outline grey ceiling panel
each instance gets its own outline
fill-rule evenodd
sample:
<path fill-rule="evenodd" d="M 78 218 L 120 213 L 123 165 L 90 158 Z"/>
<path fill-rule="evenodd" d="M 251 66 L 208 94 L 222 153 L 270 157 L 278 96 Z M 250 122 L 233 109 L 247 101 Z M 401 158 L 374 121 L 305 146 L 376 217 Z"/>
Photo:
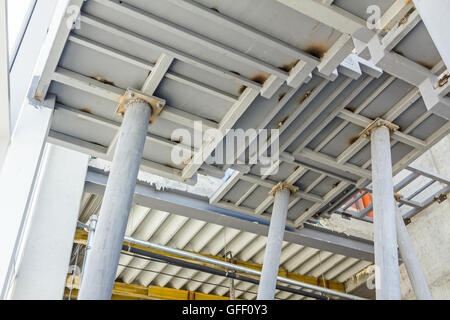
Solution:
<path fill-rule="evenodd" d="M 149 128 L 142 169 L 180 181 L 191 178 L 203 166 L 192 162 L 189 155 L 182 164 L 172 163 L 171 152 L 176 145 L 191 150 L 180 134 L 172 135 L 176 129 L 184 129 L 193 134 L 195 121 L 202 121 L 204 129 L 216 128 L 226 135 L 228 129 L 278 129 L 281 133 L 279 141 L 281 149 L 280 168 L 276 173 L 264 176 L 259 165 L 234 168 L 243 171 L 224 182 L 224 187 L 211 199 L 211 203 L 245 213 L 260 215 L 270 211 L 273 200 L 268 193 L 277 183 L 286 181 L 299 186 L 303 193 L 293 198 L 289 214 L 292 225 L 298 227 L 310 217 L 327 211 L 330 204 L 348 197 L 348 190 L 356 191 L 370 184 L 370 141 L 360 138 L 361 132 L 379 116 L 400 126 L 400 132 L 393 135 L 392 147 L 394 171 L 399 171 L 449 132 L 449 121 L 428 112 L 415 86 L 381 70 L 355 55 L 348 56 L 352 48 L 345 40 L 346 35 L 323 19 L 319 21 L 272 0 L 188 1 L 183 0 L 143 1 L 87 0 L 82 8 L 80 29 L 72 30 L 61 53 L 55 43 L 51 58 L 58 62 L 57 70 L 45 70 L 39 90 L 49 87 L 48 93 L 57 95 L 57 106 L 52 127 L 52 141 L 111 161 L 122 118 L 115 113 L 120 98 L 128 87 L 141 91 L 148 77 L 163 71 L 163 75 L 152 94 L 166 100 L 167 105 L 156 121 Z M 401 37 L 393 50 L 412 62 L 439 69 L 440 58 L 423 24 L 419 24 Z M 373 2 L 336 0 L 330 8 L 360 21 L 367 16 L 366 8 Z M 394 0 L 381 0 L 377 2 L 384 14 L 394 4 Z M 295 81 L 302 63 L 309 69 L 299 83 Z M 214 164 L 208 169 L 218 171 L 229 169 L 230 165 Z M 166 69 L 161 70 L 158 61 L 165 58 L 171 61 Z M 241 146 L 248 161 L 250 155 L 245 144 Z M 269 147 L 267 154 L 275 153 Z"/>

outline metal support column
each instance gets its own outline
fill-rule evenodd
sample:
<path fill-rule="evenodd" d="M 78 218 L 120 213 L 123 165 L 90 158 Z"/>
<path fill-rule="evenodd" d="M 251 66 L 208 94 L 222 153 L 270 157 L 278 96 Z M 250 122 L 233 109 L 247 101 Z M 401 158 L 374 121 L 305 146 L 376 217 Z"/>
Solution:
<path fill-rule="evenodd" d="M 273 300 L 275 295 L 276 286 L 283 240 L 287 216 L 290 194 L 290 190 L 286 188 L 281 188 L 281 190 L 276 191 L 273 209 L 268 236 L 264 259 L 262 273 L 258 291 L 257 300 Z"/>
<path fill-rule="evenodd" d="M 374 240 L 376 272 L 376 294 L 377 300 L 400 300 L 401 296 L 396 227 L 396 213 L 393 190 L 392 166 L 391 157 L 390 130 L 386 125 L 381 125 L 370 130 L 371 136 L 372 170 L 373 190 L 374 226 Z"/>
<path fill-rule="evenodd" d="M 424 275 L 421 268 L 413 246 L 406 227 L 400 212 L 397 207 L 396 221 L 397 235 L 398 246 L 401 254 L 402 259 L 405 264 L 409 278 L 417 299 L 420 300 L 432 300 L 431 293 L 429 289 Z"/>
<path fill-rule="evenodd" d="M 9 69 L 8 23 L 7 6 L 7 2 L 3 0 L 0 4 L 0 168 L 1 168 L 11 136 L 10 102 Z"/>
<path fill-rule="evenodd" d="M 120 134 L 99 217 L 92 248 L 87 259 L 78 300 L 107 300 L 111 298 L 117 268 L 130 210 L 136 185 L 136 181 L 140 165 L 148 127 L 152 111 L 150 105 L 142 99 L 135 99 L 128 102 L 124 119 L 120 130 Z"/>

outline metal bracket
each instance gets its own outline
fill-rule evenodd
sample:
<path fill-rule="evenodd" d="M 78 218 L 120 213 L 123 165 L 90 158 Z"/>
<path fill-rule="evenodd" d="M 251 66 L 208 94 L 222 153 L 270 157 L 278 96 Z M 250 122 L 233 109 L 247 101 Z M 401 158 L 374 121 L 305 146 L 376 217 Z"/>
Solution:
<path fill-rule="evenodd" d="M 154 123 L 154 122 L 161 112 L 166 104 L 165 100 L 152 96 L 148 96 L 141 92 L 131 88 L 128 88 L 125 94 L 118 99 L 119 105 L 116 111 L 117 114 L 121 114 L 123 116 L 126 112 L 128 105 L 132 102 L 140 99 L 147 103 L 152 109 L 152 114 L 150 119 L 150 123 Z"/>
<path fill-rule="evenodd" d="M 95 214 L 93 214 L 89 219 L 85 227 L 84 228 L 85 231 L 88 232 L 95 231 L 98 220 L 98 216 Z"/>
<path fill-rule="evenodd" d="M 273 187 L 273 188 L 269 194 L 274 197 L 277 192 L 282 190 L 286 189 L 290 190 L 292 196 L 293 195 L 300 190 L 299 189 L 299 188 L 295 186 L 289 184 L 283 183 L 280 182 L 280 183 Z"/>
<path fill-rule="evenodd" d="M 30 87 L 27 94 L 28 102 L 31 105 L 38 109 L 45 107 L 53 109 L 53 105 L 49 106 L 47 102 L 45 101 L 51 99 L 52 98 L 48 95 L 44 98 L 38 95 L 36 91 L 40 80 L 40 76 L 34 76 L 30 85 Z"/>
<path fill-rule="evenodd" d="M 438 79 L 437 83 L 437 87 L 439 88 L 445 86 L 447 84 L 450 77 L 449 71 L 447 70 L 443 73 L 442 73 Z"/>
<path fill-rule="evenodd" d="M 415 7 L 412 7 L 399 22 L 398 25 L 399 26 L 400 26 L 407 23 L 409 19 L 409 18 L 416 9 Z"/>
<path fill-rule="evenodd" d="M 368 139 L 370 140 L 372 131 L 377 128 L 384 126 L 388 128 L 390 130 L 391 134 L 391 135 L 395 132 L 399 130 L 400 127 L 386 120 L 379 118 L 375 119 L 366 129 L 365 128 L 359 136 L 364 136 Z"/>

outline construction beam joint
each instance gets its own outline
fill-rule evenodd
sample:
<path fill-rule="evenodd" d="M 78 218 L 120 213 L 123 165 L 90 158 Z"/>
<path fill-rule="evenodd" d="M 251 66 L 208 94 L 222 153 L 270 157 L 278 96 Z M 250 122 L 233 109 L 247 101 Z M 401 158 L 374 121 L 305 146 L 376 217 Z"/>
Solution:
<path fill-rule="evenodd" d="M 162 111 L 166 104 L 165 100 L 152 96 L 148 96 L 141 92 L 131 88 L 128 88 L 125 94 L 118 99 L 119 104 L 115 114 L 120 114 L 124 116 L 128 108 L 132 105 L 136 103 L 140 103 L 148 105 L 152 110 L 151 118 L 150 119 L 150 123 L 154 123 L 157 118 Z"/>
<path fill-rule="evenodd" d="M 269 194 L 274 197 L 276 194 L 278 192 L 286 189 L 290 191 L 291 195 L 291 196 L 296 194 L 299 190 L 299 188 L 291 184 L 283 183 L 279 182 L 281 183 L 279 183 L 273 187 Z"/>
<path fill-rule="evenodd" d="M 368 127 L 361 132 L 360 137 L 366 137 L 369 141 L 371 138 L 372 132 L 376 129 L 384 126 L 385 127 L 389 129 L 391 135 L 396 132 L 400 129 L 400 127 L 386 120 L 379 118 L 378 118 L 372 122 Z"/>

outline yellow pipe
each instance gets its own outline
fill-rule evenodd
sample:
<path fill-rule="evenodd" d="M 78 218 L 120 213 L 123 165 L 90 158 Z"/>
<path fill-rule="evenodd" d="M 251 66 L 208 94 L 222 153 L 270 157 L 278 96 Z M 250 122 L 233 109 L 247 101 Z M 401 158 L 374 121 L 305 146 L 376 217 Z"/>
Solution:
<path fill-rule="evenodd" d="M 298 274 L 290 272 L 281 268 L 279 270 L 279 276 L 306 283 L 311 284 L 341 292 L 345 292 L 345 285 L 340 282 L 332 280 L 328 280 L 320 278 Z M 145 247 L 124 242 L 124 245 L 134 248 L 170 257 L 174 257 L 178 259 L 199 264 L 205 266 L 213 267 L 217 269 L 224 270 L 226 269 L 217 266 L 178 256 L 157 250 L 150 249 Z M 233 259 L 232 263 L 244 267 L 260 271 L 262 270 L 262 265 L 256 263 L 238 260 Z M 87 232 L 83 230 L 77 229 L 74 242 L 77 243 L 86 245 L 87 239 Z M 222 257 L 200 253 L 190 252 L 214 259 L 229 262 L 229 258 L 228 260 Z M 251 277 L 255 279 L 259 279 L 258 277 L 245 274 L 247 277 Z"/>

